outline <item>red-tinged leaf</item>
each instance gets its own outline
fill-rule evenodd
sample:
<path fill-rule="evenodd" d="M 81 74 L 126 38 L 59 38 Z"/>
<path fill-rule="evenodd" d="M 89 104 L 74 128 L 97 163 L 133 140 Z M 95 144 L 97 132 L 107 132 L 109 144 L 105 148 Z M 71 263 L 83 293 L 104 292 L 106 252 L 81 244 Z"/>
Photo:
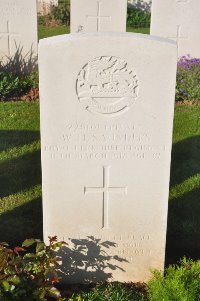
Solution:
<path fill-rule="evenodd" d="M 25 251 L 26 250 L 20 247 L 15 247 L 14 250 L 15 253 L 17 253 Z"/>
<path fill-rule="evenodd" d="M 57 238 L 59 238 L 57 236 L 53 236 L 53 237 L 48 236 L 50 243 L 55 242 L 57 242 Z"/>
<path fill-rule="evenodd" d="M 69 244 L 64 241 L 61 241 L 62 245 L 67 245 Z"/>
<path fill-rule="evenodd" d="M 7 251 L 10 255 L 11 254 L 14 252 L 12 249 L 7 249 Z"/>
<path fill-rule="evenodd" d="M 50 280 L 52 284 L 57 283 L 59 283 L 59 278 L 58 277 L 54 277 Z"/>

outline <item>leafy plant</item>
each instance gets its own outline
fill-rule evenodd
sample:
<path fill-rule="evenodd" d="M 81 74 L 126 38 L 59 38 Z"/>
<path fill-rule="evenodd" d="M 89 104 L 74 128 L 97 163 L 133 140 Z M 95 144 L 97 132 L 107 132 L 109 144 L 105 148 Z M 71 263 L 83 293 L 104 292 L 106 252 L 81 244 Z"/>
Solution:
<path fill-rule="evenodd" d="M 14 99 L 23 96 L 28 93 L 33 89 L 38 89 L 38 73 L 36 72 L 26 75 L 18 75 L 6 72 L 1 72 L 0 70 L 0 100 L 2 100 L 6 101 L 10 99 Z"/>
<path fill-rule="evenodd" d="M 173 265 L 166 269 L 165 278 L 161 272 L 155 271 L 153 279 L 149 283 L 149 300 L 152 301 L 196 301 L 200 301 L 200 261 L 195 262 L 191 260 L 184 258 L 179 265 Z"/>
<path fill-rule="evenodd" d="M 0 243 L 0 300 L 9 301 L 15 300 L 16 301 L 40 301 L 53 300 L 63 300 L 58 290 L 54 285 L 59 282 L 59 279 L 56 270 L 58 266 L 58 258 L 55 251 L 59 250 L 64 244 L 64 242 L 58 242 L 56 237 L 49 238 L 49 245 L 45 245 L 42 241 L 35 239 L 29 239 L 24 241 L 21 247 L 16 247 L 12 249 L 5 243 Z"/>
<path fill-rule="evenodd" d="M 176 96 L 176 100 L 178 101 L 191 100 L 193 101 L 200 100 L 200 58 L 192 58 L 188 55 L 189 56 L 185 56 L 181 57 L 178 63 L 177 77 Z"/>
<path fill-rule="evenodd" d="M 46 25 L 46 20 L 45 16 L 41 15 L 39 15 L 38 18 L 38 25 L 41 26 L 41 25 L 44 26 Z"/>
<path fill-rule="evenodd" d="M 16 47 L 15 54 L 11 57 L 6 57 L 6 61 L 4 63 L 0 62 L 0 100 L 6 100 L 18 98 L 30 92 L 31 90 L 38 89 L 38 72 L 36 66 L 37 59 L 31 51 L 24 55 L 23 52 L 23 47 Z"/>
<path fill-rule="evenodd" d="M 70 24 L 70 0 L 58 0 L 58 4 L 57 6 L 53 6 L 51 10 L 51 14 L 52 18 L 60 22 L 60 24 L 66 25 L 69 26 Z"/>
<path fill-rule="evenodd" d="M 127 16 L 127 26 L 137 28 L 143 27 L 146 28 L 150 27 L 151 12 L 137 8 L 133 6 L 129 6 L 131 7 L 128 7 Z"/>

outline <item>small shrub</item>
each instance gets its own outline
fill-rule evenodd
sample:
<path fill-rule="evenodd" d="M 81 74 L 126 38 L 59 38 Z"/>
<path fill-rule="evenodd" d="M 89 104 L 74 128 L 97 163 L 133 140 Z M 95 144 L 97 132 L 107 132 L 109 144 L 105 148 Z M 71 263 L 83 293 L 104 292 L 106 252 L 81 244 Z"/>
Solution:
<path fill-rule="evenodd" d="M 189 56 L 184 56 L 179 60 L 178 65 L 177 76 L 176 97 L 176 101 L 180 101 L 189 100 L 193 101 L 200 100 L 200 58 L 192 58 L 188 55 Z"/>
<path fill-rule="evenodd" d="M 38 91 L 39 81 L 38 76 L 38 72 L 36 67 L 37 59 L 32 53 L 32 50 L 25 55 L 22 54 L 23 47 L 17 47 L 14 57 L 7 57 L 5 64 L 0 62 L 0 100 L 6 101 L 12 99 L 12 100 L 18 98 L 27 94 L 36 88 Z"/>
<path fill-rule="evenodd" d="M 127 17 L 127 26 L 135 28 L 139 28 L 142 27 L 146 28 L 150 27 L 151 12 L 145 10 L 141 10 L 141 9 L 131 6 L 129 8 L 128 6 Z"/>
<path fill-rule="evenodd" d="M 47 25 L 46 24 L 46 16 L 40 15 L 38 17 L 38 25 L 43 26 Z"/>
<path fill-rule="evenodd" d="M 51 10 L 51 14 L 52 19 L 54 19 L 60 22 L 60 24 L 68 26 L 70 25 L 70 0 L 58 0 L 58 4 L 57 6 L 53 6 Z"/>
<path fill-rule="evenodd" d="M 10 99 L 20 98 L 21 97 L 28 93 L 33 89 L 38 89 L 38 73 L 34 72 L 28 75 L 18 75 L 10 73 L 0 71 L 0 100 L 6 101 Z"/>
<path fill-rule="evenodd" d="M 152 301 L 200 301 L 200 261 L 194 262 L 191 260 L 187 260 L 184 258 L 179 265 L 173 265 L 166 269 L 166 273 L 164 277 L 159 271 L 154 272 L 154 277 L 149 283 L 149 300 Z"/>
<path fill-rule="evenodd" d="M 63 24 L 59 21 L 61 20 L 55 20 L 53 15 L 51 14 L 53 13 L 49 13 L 49 14 L 43 16 L 39 16 L 38 19 L 38 23 L 40 26 L 47 27 L 57 27 Z M 55 7 L 53 5 L 51 10 Z"/>
<path fill-rule="evenodd" d="M 58 259 L 56 256 L 55 250 L 59 249 L 63 246 L 64 242 L 57 242 L 57 238 L 55 237 L 49 239 L 49 245 L 45 245 L 41 240 L 30 239 L 23 242 L 22 247 L 16 247 L 12 249 L 5 243 L 0 243 L 0 300 L 9 301 L 35 301 L 58 300 L 62 300 L 59 292 L 54 285 L 59 282 L 59 279 L 55 268 L 58 266 Z"/>

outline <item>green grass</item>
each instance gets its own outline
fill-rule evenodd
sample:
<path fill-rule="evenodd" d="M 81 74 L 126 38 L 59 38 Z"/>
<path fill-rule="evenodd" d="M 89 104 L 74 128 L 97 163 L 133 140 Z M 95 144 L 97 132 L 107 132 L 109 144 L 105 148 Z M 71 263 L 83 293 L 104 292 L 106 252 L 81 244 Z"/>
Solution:
<path fill-rule="evenodd" d="M 167 264 L 175 261 L 182 256 L 185 255 L 192 258 L 199 258 L 200 250 L 200 218 L 199 220 L 200 212 L 200 107 L 188 106 L 180 106 L 176 108 L 174 126 L 171 177 L 170 191 L 169 208 L 168 231 L 167 240 Z"/>
<path fill-rule="evenodd" d="M 0 103 L 0 188 L 0 240 L 9 242 L 13 245 L 18 244 L 26 238 L 31 237 L 35 237 L 42 238 L 42 219 L 41 196 L 41 174 L 40 151 L 39 115 L 39 103 L 16 102 L 16 103 L 8 102 L 10 103 Z"/>
<path fill-rule="evenodd" d="M 70 297 L 69 301 L 143 301 L 147 300 L 141 290 L 143 289 L 141 285 L 141 287 L 131 284 L 124 285 L 119 283 L 110 283 L 112 284 L 107 284 L 99 285 L 92 290 L 88 292 L 83 293 L 79 295 L 74 295 L 71 299 Z"/>
<path fill-rule="evenodd" d="M 50 37 L 58 35 L 66 34 L 70 32 L 70 28 L 66 26 L 51 27 L 47 27 L 40 25 L 39 28 L 38 33 L 39 39 L 44 39 L 42 38 Z M 135 28 L 127 27 L 127 32 L 133 32 L 140 33 L 149 34 L 150 30 L 149 28 Z"/>
<path fill-rule="evenodd" d="M 163 273 L 159 272 L 158 271 L 154 272 L 154 276 L 148 284 L 148 300 L 151 301 L 200 301 L 200 261 L 186 260 L 184 257 L 178 265 L 172 265 L 168 267 L 165 271 L 165 275 L 163 278 Z"/>
<path fill-rule="evenodd" d="M 40 149 L 39 116 L 39 103 L 14 102 L 0 104 L 0 186 L 0 240 L 8 241 L 13 244 L 19 243 L 24 239 L 28 237 L 42 237 L 41 182 Z M 167 263 L 174 262 L 184 255 L 186 255 L 194 258 L 198 258 L 200 253 L 200 218 L 199 220 L 200 211 L 200 106 L 180 106 L 176 108 L 175 113 L 172 160 L 171 182 L 169 206 L 169 214 L 167 244 Z"/>
<path fill-rule="evenodd" d="M 64 26 L 51 27 L 47 27 L 40 25 L 38 29 L 38 35 L 39 39 L 44 39 L 42 38 L 50 37 L 58 35 L 66 34 L 69 33 L 70 30 L 69 27 L 62 25 Z"/>
<path fill-rule="evenodd" d="M 150 29 L 148 28 L 137 28 L 127 27 L 127 32 L 132 32 L 146 34 L 150 34 Z"/>
<path fill-rule="evenodd" d="M 165 271 L 165 275 L 163 278 L 163 273 L 159 271 L 154 271 L 151 279 L 147 285 L 139 283 L 135 284 L 131 283 L 125 284 L 115 283 L 98 285 L 95 287 L 82 287 L 84 292 L 74 294 L 68 301 L 200 301 L 200 261 L 194 261 L 184 258 L 176 265 L 170 265 Z"/>

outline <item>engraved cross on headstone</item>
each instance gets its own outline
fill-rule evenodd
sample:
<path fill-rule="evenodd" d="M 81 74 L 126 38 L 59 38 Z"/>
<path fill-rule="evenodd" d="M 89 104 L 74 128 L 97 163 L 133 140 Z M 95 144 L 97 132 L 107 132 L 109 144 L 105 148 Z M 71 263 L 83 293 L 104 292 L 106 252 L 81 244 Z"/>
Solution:
<path fill-rule="evenodd" d="M 111 16 L 102 16 L 101 13 L 101 7 L 102 3 L 99 1 L 97 1 L 97 15 L 87 15 L 86 17 L 87 19 L 91 18 L 95 18 L 97 22 L 97 32 L 101 31 L 101 19 L 106 19 L 104 18 L 111 19 Z"/>
<path fill-rule="evenodd" d="M 185 36 L 181 36 L 181 25 L 178 25 L 177 28 L 177 35 L 172 37 L 167 37 L 170 39 L 176 39 L 178 47 L 178 52 L 179 54 L 180 45 L 180 41 L 183 40 L 188 40 L 189 38 Z"/>
<path fill-rule="evenodd" d="M 20 36 L 20 34 L 12 32 L 11 33 L 10 27 L 10 23 L 11 22 L 7 21 L 7 31 L 5 32 L 0 32 L 0 37 L 7 37 L 8 41 L 8 53 L 10 57 L 12 54 L 12 38 L 15 37 Z"/>
<path fill-rule="evenodd" d="M 108 228 L 109 226 L 109 211 L 108 213 L 109 199 L 110 193 L 122 193 L 127 194 L 127 187 L 111 187 L 110 184 L 110 166 L 103 166 L 103 187 L 84 187 L 84 194 L 93 193 L 103 193 L 102 220 L 102 228 Z"/>

